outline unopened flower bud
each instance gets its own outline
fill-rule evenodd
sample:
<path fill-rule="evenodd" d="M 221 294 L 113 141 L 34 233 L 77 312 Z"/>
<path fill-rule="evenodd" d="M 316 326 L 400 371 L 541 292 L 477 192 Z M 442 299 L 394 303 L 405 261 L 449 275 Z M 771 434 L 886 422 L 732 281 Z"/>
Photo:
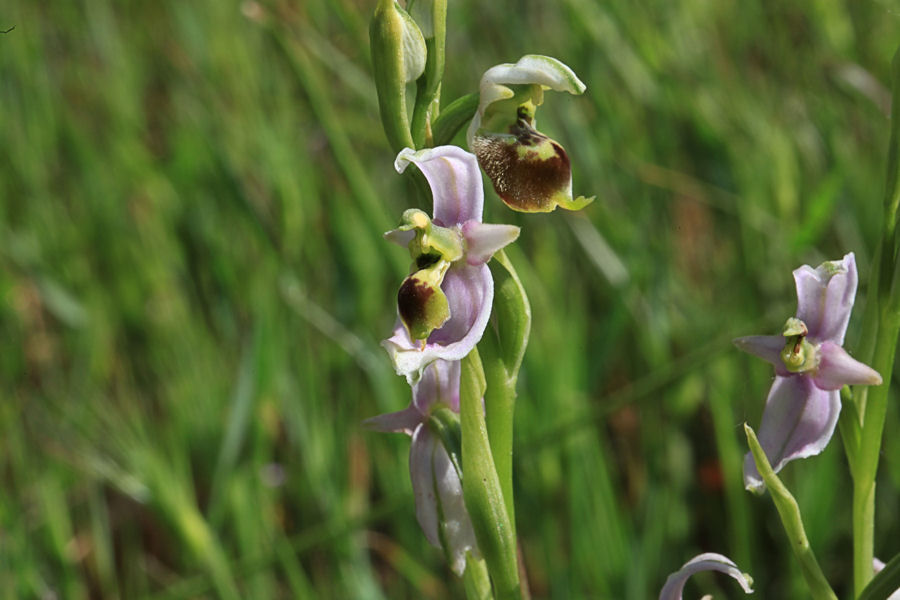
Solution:
<path fill-rule="evenodd" d="M 410 132 L 406 104 L 406 84 L 417 79 L 424 72 L 427 52 L 424 36 L 415 22 L 395 0 L 379 0 L 370 25 L 370 39 L 374 73 L 382 122 L 389 141 L 396 152 L 413 144 Z"/>

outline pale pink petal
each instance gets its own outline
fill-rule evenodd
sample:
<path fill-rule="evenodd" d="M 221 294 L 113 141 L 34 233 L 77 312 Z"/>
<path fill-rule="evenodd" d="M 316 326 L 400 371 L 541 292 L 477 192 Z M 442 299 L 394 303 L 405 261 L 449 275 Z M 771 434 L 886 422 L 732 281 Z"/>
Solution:
<path fill-rule="evenodd" d="M 475 156 L 456 146 L 442 146 L 416 152 L 408 148 L 399 153 L 395 162 L 395 168 L 402 173 L 410 162 L 415 163 L 425 176 L 431 188 L 433 196 L 433 222 L 440 226 L 451 227 L 471 220 L 482 221 L 483 195 L 481 172 Z"/>
<path fill-rule="evenodd" d="M 841 261 L 832 261 L 825 263 L 814 269 L 806 264 L 793 272 L 795 280 L 798 299 L 797 317 L 807 325 L 811 342 L 831 341 L 842 346 L 854 302 L 858 279 L 854 254 L 849 252 Z"/>
<path fill-rule="evenodd" d="M 819 362 L 814 381 L 817 387 L 827 390 L 839 390 L 845 385 L 879 385 L 883 382 L 880 374 L 869 366 L 854 359 L 841 347 L 835 343 L 826 341 L 818 347 Z"/>
<path fill-rule="evenodd" d="M 763 359 L 773 364 L 778 375 L 787 376 L 789 374 L 781 358 L 780 354 L 785 345 L 786 341 L 783 336 L 747 336 L 734 339 L 733 342 L 738 349 Z"/>
<path fill-rule="evenodd" d="M 428 541 L 436 547 L 440 547 L 440 540 L 438 531 L 439 523 L 439 516 L 437 502 L 437 492 L 435 488 L 434 457 L 440 446 L 437 440 L 426 425 L 422 424 L 414 433 L 410 449 L 409 461 L 411 481 L 415 500 L 416 517 Z"/>
<path fill-rule="evenodd" d="M 410 451 L 410 472 L 415 501 L 417 519 L 426 537 L 431 544 L 444 550 L 454 572 L 461 576 L 465 569 L 466 551 L 478 555 L 476 538 L 464 502 L 461 480 L 445 448 L 424 424 L 414 434 Z"/>
<path fill-rule="evenodd" d="M 810 377 L 799 375 L 787 377 L 777 376 L 770 390 L 758 435 L 760 444 L 776 473 L 789 461 L 818 454 L 823 450 L 832 437 L 841 408 L 839 392 L 819 389 Z M 746 488 L 754 491 L 761 490 L 764 485 L 755 465 L 752 455 L 748 453 L 745 458 L 744 469 L 744 480 Z"/>
<path fill-rule="evenodd" d="M 475 221 L 468 221 L 462 225 L 462 233 L 466 242 L 466 260 L 469 265 L 476 266 L 488 262 L 494 253 L 516 240 L 520 232 L 520 228 L 512 225 L 498 224 L 486 224 Z"/>
<path fill-rule="evenodd" d="M 574 94 L 584 93 L 585 86 L 568 66 L 554 58 L 540 55 L 524 55 L 516 64 L 504 63 L 490 68 L 482 76 L 479 87 L 479 107 L 471 122 L 467 132 L 467 144 L 472 148 L 474 137 L 479 128 L 487 107 L 494 102 L 513 97 L 515 93 L 506 85 L 524 85 L 533 84 L 557 91 L 564 91 Z"/>
<path fill-rule="evenodd" d="M 738 581 L 744 591 L 748 594 L 752 593 L 752 579 L 747 575 L 741 572 L 735 563 L 723 555 L 715 553 L 704 553 L 690 560 L 678 571 L 668 577 L 659 596 L 659 600 L 682 600 L 683 588 L 688 578 L 699 571 L 716 571 L 724 573 Z"/>
<path fill-rule="evenodd" d="M 383 234 L 385 239 L 402 247 L 408 247 L 409 243 L 415 238 L 416 233 L 413 229 L 408 230 L 394 229 Z"/>
<path fill-rule="evenodd" d="M 441 328 L 437 329 L 428 337 L 424 346 L 413 343 L 402 323 L 398 320 L 392 336 L 382 342 L 382 346 L 388 351 L 397 373 L 406 377 L 411 385 L 417 382 L 424 367 L 436 359 L 451 361 L 461 360 L 471 351 L 482 337 L 490 315 L 493 296 L 493 281 L 489 268 L 485 265 L 474 267 L 460 264 L 450 268 L 441 287 L 448 299 L 451 317 Z"/>
<path fill-rule="evenodd" d="M 367 419 L 363 421 L 363 426 L 376 431 L 385 432 L 398 432 L 413 435 L 414 430 L 423 422 L 423 413 L 418 410 L 415 406 L 411 405 L 405 409 L 400 411 L 380 415 Z"/>
<path fill-rule="evenodd" d="M 452 569 L 458 576 L 462 576 L 466 565 L 466 553 L 470 551 L 478 557 L 477 544 L 472 524 L 465 506 L 461 481 L 458 473 L 444 447 L 438 443 L 433 454 L 433 463 L 434 483 L 439 499 L 438 510 L 440 517 L 441 537 L 446 545 L 445 549 Z"/>
<path fill-rule="evenodd" d="M 461 371 L 461 362 L 437 359 L 424 369 L 422 377 L 413 387 L 414 404 L 422 414 L 427 414 L 431 406 L 436 403 L 442 403 L 455 412 L 459 413 L 459 390 Z"/>

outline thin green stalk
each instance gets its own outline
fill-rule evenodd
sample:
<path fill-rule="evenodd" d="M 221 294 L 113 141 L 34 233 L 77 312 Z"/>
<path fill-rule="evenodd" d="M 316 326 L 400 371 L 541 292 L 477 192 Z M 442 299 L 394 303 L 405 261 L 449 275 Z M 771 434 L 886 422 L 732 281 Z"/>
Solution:
<path fill-rule="evenodd" d="M 515 506 L 513 492 L 513 441 L 514 409 L 516 397 L 515 379 L 510 382 L 508 374 L 501 361 L 495 358 L 490 360 L 485 359 L 484 366 L 487 385 L 485 393 L 485 412 L 489 440 L 507 513 L 514 532 L 515 530 Z"/>
<path fill-rule="evenodd" d="M 468 600 L 493 600 L 493 595 L 488 570 L 484 560 L 474 558 L 471 554 L 467 554 L 466 569 L 464 575 L 464 582 L 466 594 Z"/>
<path fill-rule="evenodd" d="M 416 98 L 410 128 L 416 150 L 428 146 L 431 135 L 429 129 L 429 116 L 429 112 L 436 110 L 441 81 L 443 77 L 445 58 L 446 22 L 447 0 L 434 0 L 430 5 L 430 12 L 422 18 L 431 18 L 430 24 L 419 23 L 425 33 L 426 51 L 427 49 L 425 73 L 417 80 Z M 418 16 L 414 10 L 413 15 Z"/>
<path fill-rule="evenodd" d="M 875 483 L 855 481 L 852 509 L 853 535 L 853 555 L 854 597 L 858 597 L 874 575 L 873 569 L 874 547 L 874 511 Z"/>
<path fill-rule="evenodd" d="M 486 419 L 490 443 L 507 511 L 512 525 L 515 530 L 515 515 L 513 491 L 513 435 L 517 377 L 530 333 L 531 311 L 527 296 L 515 270 L 505 253 L 501 251 L 496 254 L 491 266 L 495 282 L 495 294 L 490 326 L 483 337 L 480 345 L 487 385 L 485 396 Z"/>
<path fill-rule="evenodd" d="M 776 475 L 759 443 L 755 433 L 749 425 L 745 424 L 744 429 L 758 470 L 770 493 L 795 556 L 800 564 L 802 574 L 812 595 L 815 600 L 838 600 L 818 564 L 805 532 L 798 504 L 787 488 Z"/>
<path fill-rule="evenodd" d="M 498 598 L 502 600 L 521 600 L 521 590 L 519 582 L 515 536 L 505 505 L 491 451 L 481 402 L 485 387 L 485 377 L 477 348 L 473 350 L 463 361 L 460 391 L 460 418 L 462 433 L 463 486 L 465 503 L 471 519 L 481 554 L 484 558 Z"/>

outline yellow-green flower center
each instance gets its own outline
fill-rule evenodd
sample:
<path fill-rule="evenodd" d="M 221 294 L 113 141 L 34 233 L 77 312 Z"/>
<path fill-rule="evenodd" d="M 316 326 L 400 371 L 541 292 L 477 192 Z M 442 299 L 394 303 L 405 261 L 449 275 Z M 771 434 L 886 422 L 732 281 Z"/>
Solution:
<path fill-rule="evenodd" d="M 804 322 L 793 317 L 788 319 L 784 326 L 782 334 L 785 338 L 786 342 L 780 354 L 782 360 L 787 370 L 796 373 L 812 371 L 817 367 L 818 359 L 815 346 L 806 340 L 808 329 Z"/>

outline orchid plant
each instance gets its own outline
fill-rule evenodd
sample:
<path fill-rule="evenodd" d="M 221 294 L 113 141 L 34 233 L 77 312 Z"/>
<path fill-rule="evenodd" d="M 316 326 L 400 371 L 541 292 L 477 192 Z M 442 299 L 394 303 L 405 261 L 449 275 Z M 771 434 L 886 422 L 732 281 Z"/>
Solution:
<path fill-rule="evenodd" d="M 530 332 L 531 314 L 527 296 L 503 248 L 519 238 L 518 226 L 483 223 L 482 169 L 502 202 L 515 211 L 581 210 L 594 199 L 573 196 L 571 162 L 562 145 L 538 131 L 535 116 L 547 90 L 579 95 L 587 88 L 569 67 L 552 57 L 533 55 L 486 69 L 476 92 L 441 107 L 440 91 L 445 63 L 446 0 L 410 0 L 405 8 L 394 0 L 378 0 L 370 31 L 375 78 L 384 133 L 396 154 L 395 169 L 427 184 L 433 210 L 405 210 L 397 228 L 384 234 L 387 240 L 408 248 L 412 265 L 396 296 L 398 317 L 392 333 L 383 343 L 398 375 L 405 377 L 412 391 L 408 408 L 366 420 L 370 429 L 411 435 L 409 465 L 418 521 L 428 541 L 442 550 L 452 571 L 463 578 L 470 598 L 523 598 L 526 594 L 517 552 L 512 479 L 512 429 L 517 377 Z M 854 480 L 854 569 L 856 596 L 869 600 L 900 587 L 900 558 L 890 562 L 875 579 L 873 544 L 874 486 L 889 381 L 900 320 L 900 275 L 896 275 L 897 218 L 900 195 L 896 163 L 889 171 L 884 238 L 870 281 L 864 328 L 872 342 L 855 358 L 843 347 L 859 278 L 853 252 L 814 268 L 805 265 L 793 271 L 799 306 L 779 335 L 736 338 L 736 347 L 771 362 L 775 371 L 758 436 L 746 426 L 749 449 L 744 466 L 745 487 L 759 494 L 769 491 L 814 598 L 835 597 L 809 546 L 796 502 L 776 474 L 789 462 L 821 453 L 839 424 Z M 667 578 L 659 599 L 678 600 L 690 575 L 710 569 L 730 575 L 749 594 L 753 580 L 724 555 L 704 552 Z M 895 102 L 891 157 L 897 163 L 900 110 Z M 468 149 L 448 144 L 465 126 Z"/>

